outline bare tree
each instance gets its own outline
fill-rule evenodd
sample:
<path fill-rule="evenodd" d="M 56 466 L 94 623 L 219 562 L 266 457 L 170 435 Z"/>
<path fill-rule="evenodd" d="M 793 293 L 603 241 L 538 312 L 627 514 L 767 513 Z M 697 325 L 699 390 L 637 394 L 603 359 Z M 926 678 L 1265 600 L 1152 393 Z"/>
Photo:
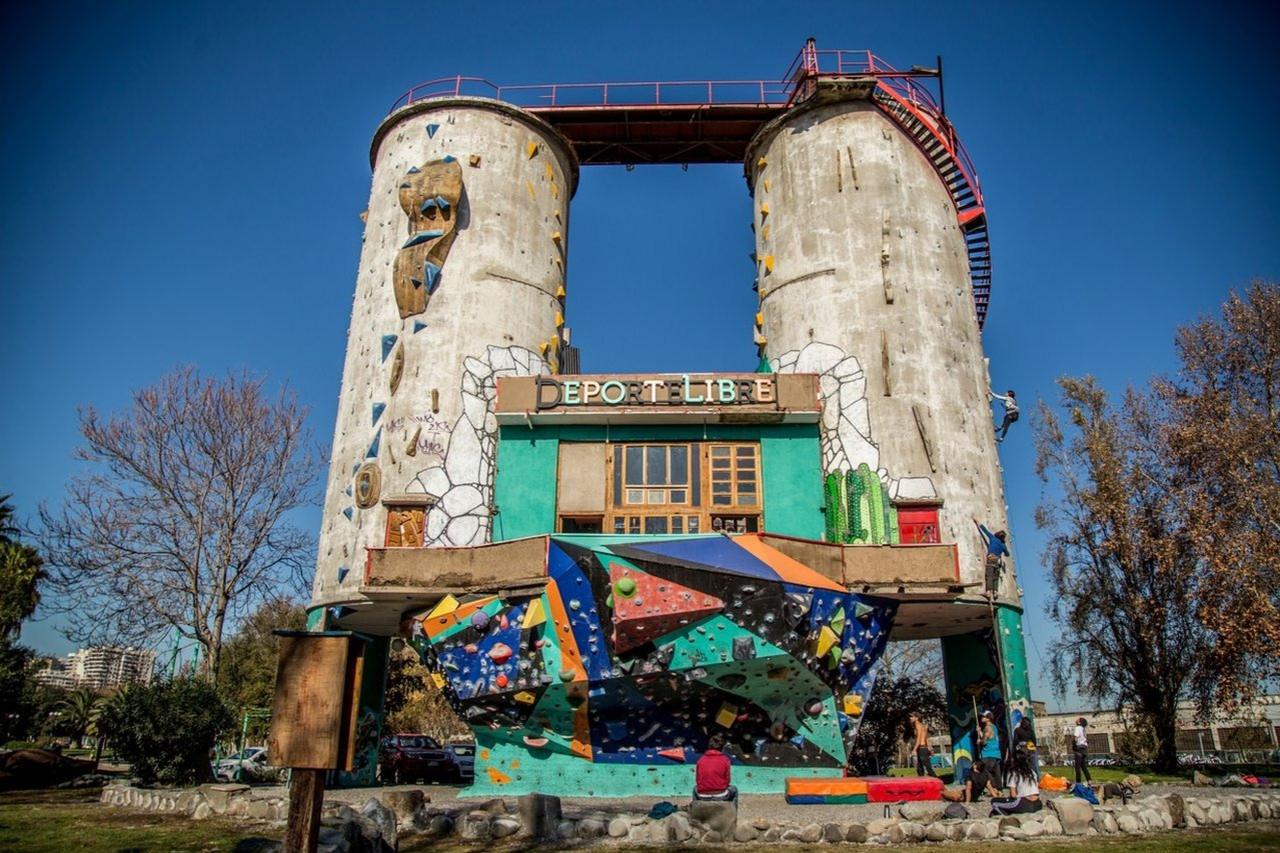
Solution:
<path fill-rule="evenodd" d="M 943 662 L 940 641 L 936 639 L 895 641 L 888 644 L 881 659 L 881 674 L 877 677 L 886 678 L 891 680 L 904 678 L 941 689 L 943 679 Z"/>
<path fill-rule="evenodd" d="M 289 512 L 315 502 L 314 488 L 320 460 L 305 425 L 306 411 L 287 388 L 271 398 L 262 379 L 241 373 L 219 380 L 202 378 L 194 368 L 181 368 L 134 394 L 131 409 L 105 418 L 90 407 L 79 414 L 85 444 L 76 455 L 92 468 L 72 480 L 61 508 L 40 507 L 40 517 L 53 594 L 45 597 L 45 607 L 67 614 L 67 634 L 78 641 L 148 643 L 171 629 L 198 643 L 203 653 L 203 673 L 215 679 L 220 668 L 223 637 L 229 623 L 264 600 L 301 591 L 313 554 L 313 538 L 287 522 Z"/>

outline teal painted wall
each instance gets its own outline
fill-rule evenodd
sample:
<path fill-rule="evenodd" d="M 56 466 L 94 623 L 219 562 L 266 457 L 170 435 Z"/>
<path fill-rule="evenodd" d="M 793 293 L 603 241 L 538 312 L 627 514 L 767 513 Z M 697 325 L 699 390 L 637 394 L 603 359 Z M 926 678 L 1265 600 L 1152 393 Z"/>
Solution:
<path fill-rule="evenodd" d="M 560 440 L 601 442 L 709 440 L 760 441 L 765 529 L 771 532 L 813 539 L 823 538 L 822 480 L 818 424 L 781 424 L 777 425 L 707 426 L 696 425 L 611 427 L 588 425 L 535 427 L 507 426 L 500 428 L 495 483 L 495 501 L 498 512 L 493 532 L 495 542 L 555 532 L 556 493 L 555 488 Z"/>

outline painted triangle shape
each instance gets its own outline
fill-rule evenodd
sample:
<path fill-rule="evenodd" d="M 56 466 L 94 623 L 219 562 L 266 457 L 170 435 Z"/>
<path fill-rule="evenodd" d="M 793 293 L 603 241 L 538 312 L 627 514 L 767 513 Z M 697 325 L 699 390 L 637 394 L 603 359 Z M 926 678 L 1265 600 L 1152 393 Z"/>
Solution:
<path fill-rule="evenodd" d="M 723 610 L 726 604 L 720 598 L 647 573 L 622 562 L 612 561 L 608 565 L 614 601 L 613 618 L 614 627 L 613 640 L 615 651 L 624 652 L 639 647 L 692 622 Z"/>

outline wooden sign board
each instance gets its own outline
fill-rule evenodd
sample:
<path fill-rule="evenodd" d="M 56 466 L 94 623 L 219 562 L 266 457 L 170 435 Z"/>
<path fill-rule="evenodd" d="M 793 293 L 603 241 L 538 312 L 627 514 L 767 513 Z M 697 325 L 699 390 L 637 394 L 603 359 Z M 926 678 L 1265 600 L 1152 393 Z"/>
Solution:
<path fill-rule="evenodd" d="M 277 674 L 268 751 L 274 765 L 283 767 L 351 770 L 353 761 L 359 687 L 362 673 L 365 643 L 359 638 L 350 634 L 282 632 L 279 638 Z"/>

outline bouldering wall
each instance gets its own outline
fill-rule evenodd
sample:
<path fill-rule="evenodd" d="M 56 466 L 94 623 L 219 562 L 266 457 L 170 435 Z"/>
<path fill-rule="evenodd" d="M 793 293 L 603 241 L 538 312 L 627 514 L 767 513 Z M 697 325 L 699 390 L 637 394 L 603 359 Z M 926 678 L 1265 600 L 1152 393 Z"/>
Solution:
<path fill-rule="evenodd" d="M 377 130 L 372 147 L 373 176 L 349 330 L 313 588 L 313 605 L 351 603 L 368 547 L 475 546 L 491 540 L 497 425 L 493 414 L 497 377 L 557 372 L 565 319 L 568 203 L 576 185 L 577 164 L 570 146 L 544 122 L 511 105 L 475 97 L 424 101 L 392 113 Z"/>
<path fill-rule="evenodd" d="M 680 537 L 553 536 L 548 544 L 545 586 L 506 594 L 444 599 L 430 611 L 411 617 L 411 640 L 460 716 L 473 728 L 477 743 L 476 780 L 469 795 L 531 793 L 591 796 L 687 796 L 693 782 L 693 765 L 713 732 L 726 735 L 735 784 L 743 791 L 782 792 L 787 776 L 840 776 L 892 624 L 896 603 L 854 594 L 750 535 Z"/>

